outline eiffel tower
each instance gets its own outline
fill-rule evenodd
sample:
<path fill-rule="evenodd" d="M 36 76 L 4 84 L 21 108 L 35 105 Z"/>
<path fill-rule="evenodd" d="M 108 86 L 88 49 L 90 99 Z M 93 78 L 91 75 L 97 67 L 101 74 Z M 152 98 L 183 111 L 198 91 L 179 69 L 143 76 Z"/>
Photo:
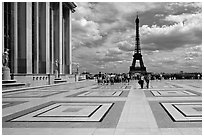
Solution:
<path fill-rule="evenodd" d="M 137 17 L 135 21 L 136 25 L 136 30 L 135 45 L 135 49 L 133 57 L 132 65 L 130 67 L 130 74 L 141 73 L 145 73 L 146 71 L 146 67 L 144 65 L 142 57 L 140 44 L 139 33 L 139 18 L 137 14 Z M 136 67 L 137 62 L 138 63 L 137 61 L 139 61 L 139 63 Z"/>

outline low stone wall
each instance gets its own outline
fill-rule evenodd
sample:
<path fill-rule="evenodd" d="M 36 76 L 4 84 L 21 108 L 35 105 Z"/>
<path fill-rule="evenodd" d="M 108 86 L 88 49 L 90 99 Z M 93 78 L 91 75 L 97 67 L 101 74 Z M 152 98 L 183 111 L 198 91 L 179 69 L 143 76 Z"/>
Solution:
<path fill-rule="evenodd" d="M 40 74 L 22 75 L 24 74 L 20 75 L 14 75 L 13 74 L 12 79 L 14 79 L 19 83 L 24 83 L 27 84 L 25 85 L 29 87 L 38 86 L 47 85 L 54 84 L 55 75 L 41 74 Z M 74 75 L 63 75 L 59 77 L 64 80 L 66 80 L 70 83 L 70 82 L 74 82 L 75 80 L 75 79 Z"/>

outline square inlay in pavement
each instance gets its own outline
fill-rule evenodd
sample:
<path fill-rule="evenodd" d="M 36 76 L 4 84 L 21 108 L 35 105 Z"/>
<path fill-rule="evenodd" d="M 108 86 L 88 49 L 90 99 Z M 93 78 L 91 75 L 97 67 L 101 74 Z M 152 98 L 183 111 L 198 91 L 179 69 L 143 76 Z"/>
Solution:
<path fill-rule="evenodd" d="M 188 91 L 182 90 L 184 91 L 180 90 L 151 90 L 152 94 L 155 96 L 197 96 L 197 94 L 192 93 Z"/>
<path fill-rule="evenodd" d="M 38 110 L 22 116 L 11 120 L 12 121 L 64 121 L 62 122 L 69 121 L 100 121 L 105 114 L 111 107 L 114 104 L 112 103 L 56 103 L 54 104 Z M 75 111 L 71 111 L 74 109 L 75 109 Z M 77 112 L 76 110 L 77 108 Z"/>
<path fill-rule="evenodd" d="M 130 89 L 132 87 L 130 86 L 122 85 L 122 86 L 118 84 L 113 84 L 115 85 L 107 85 L 101 86 L 98 88 L 103 89 Z"/>
<path fill-rule="evenodd" d="M 77 93 L 76 93 L 65 97 L 127 97 L 129 93 L 129 90 L 125 90 L 111 89 L 91 89 L 88 91 L 84 91 Z"/>
<path fill-rule="evenodd" d="M 159 88 L 165 88 L 163 89 L 170 88 L 176 88 L 172 85 L 151 85 L 151 88 L 157 89 L 156 88 L 158 89 Z"/>
<path fill-rule="evenodd" d="M 201 108 L 200 109 L 202 102 L 200 101 L 165 101 L 161 102 L 155 101 L 149 101 L 149 104 L 154 115 L 156 121 L 159 128 L 191 128 L 202 127 L 202 118 L 201 113 L 202 115 Z M 196 107 L 197 109 L 197 110 L 195 109 Z"/>
<path fill-rule="evenodd" d="M 123 91 L 117 90 L 108 90 L 110 91 L 106 90 L 90 90 L 92 91 L 88 91 L 84 93 L 77 95 L 78 96 L 120 96 L 121 95 Z"/>
<path fill-rule="evenodd" d="M 201 122 L 202 120 L 202 111 L 197 111 L 197 110 L 193 108 L 197 107 L 195 108 L 202 108 L 202 106 L 201 102 L 185 102 L 183 103 L 161 103 L 161 104 L 164 108 L 170 115 L 173 119 L 173 120 L 178 122 L 181 121 L 186 122 L 193 121 L 197 121 Z"/>
<path fill-rule="evenodd" d="M 57 94 L 63 93 L 65 91 L 24 91 L 26 92 L 14 93 L 6 95 L 3 95 L 3 98 L 38 98 L 51 96 Z"/>
<path fill-rule="evenodd" d="M 125 103 L 124 101 L 120 101 L 96 102 L 97 101 L 82 102 L 68 101 L 70 102 L 58 101 L 49 101 L 51 102 L 44 103 L 28 109 L 22 110 L 18 112 L 14 112 L 13 114 L 6 116 L 2 118 L 2 127 L 5 128 L 66 128 L 114 128 L 116 127 L 120 117 L 123 108 Z"/>

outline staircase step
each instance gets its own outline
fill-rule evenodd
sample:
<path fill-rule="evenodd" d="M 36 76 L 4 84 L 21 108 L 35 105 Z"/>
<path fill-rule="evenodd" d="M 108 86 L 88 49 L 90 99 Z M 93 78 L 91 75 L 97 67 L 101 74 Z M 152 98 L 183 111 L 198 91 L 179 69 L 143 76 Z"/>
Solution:
<path fill-rule="evenodd" d="M 55 85 L 57 83 L 67 82 L 67 80 L 57 79 L 55 79 L 54 81 Z"/>
<path fill-rule="evenodd" d="M 24 83 L 5 83 L 7 84 L 2 84 L 3 89 L 5 87 L 10 87 L 19 86 L 23 86 L 27 84 Z"/>
<path fill-rule="evenodd" d="M 56 78 L 53 80 L 63 80 L 60 78 Z"/>
<path fill-rule="evenodd" d="M 15 80 L 2 80 L 2 84 L 11 83 L 15 83 L 17 81 Z"/>

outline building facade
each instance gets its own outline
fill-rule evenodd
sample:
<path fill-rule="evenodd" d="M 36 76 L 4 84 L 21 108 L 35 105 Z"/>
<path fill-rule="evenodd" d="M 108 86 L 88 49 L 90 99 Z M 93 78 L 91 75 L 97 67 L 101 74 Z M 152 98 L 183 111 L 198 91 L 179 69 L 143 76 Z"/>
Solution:
<path fill-rule="evenodd" d="M 72 57 L 71 34 L 71 15 L 76 7 L 75 3 L 71 2 L 3 2 L 3 31 L 3 35 L 2 53 L 5 49 L 9 49 L 9 66 L 11 73 L 14 78 L 17 79 L 21 76 L 33 77 L 31 78 L 35 80 L 34 76 L 47 75 L 47 74 L 54 75 L 55 70 L 58 69 L 60 75 L 64 76 L 68 74 L 72 74 Z"/>

